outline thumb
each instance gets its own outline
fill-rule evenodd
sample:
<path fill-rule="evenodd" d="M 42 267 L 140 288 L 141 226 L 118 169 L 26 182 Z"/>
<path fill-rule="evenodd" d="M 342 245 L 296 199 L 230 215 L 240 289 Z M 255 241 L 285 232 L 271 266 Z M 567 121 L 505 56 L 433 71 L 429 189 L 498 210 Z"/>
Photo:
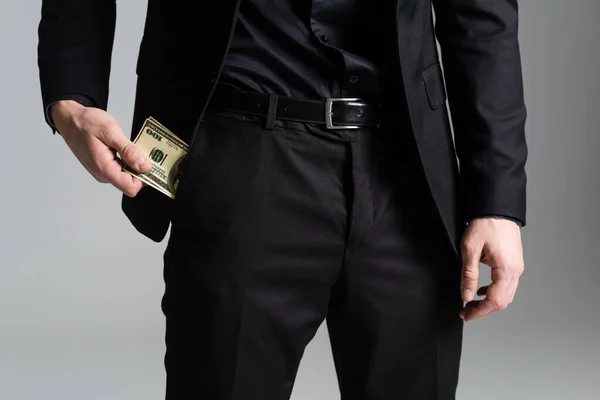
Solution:
<path fill-rule="evenodd" d="M 466 241 L 463 245 L 462 254 L 462 258 L 461 291 L 463 301 L 467 302 L 472 301 L 477 290 L 479 279 L 479 264 L 483 247 L 484 246 L 477 243 Z"/>
<path fill-rule="evenodd" d="M 117 151 L 126 164 L 139 172 L 148 172 L 151 168 L 151 164 L 149 159 L 135 144 L 125 137 L 124 133 L 120 127 L 109 129 L 107 136 L 104 137 L 106 145 Z"/>

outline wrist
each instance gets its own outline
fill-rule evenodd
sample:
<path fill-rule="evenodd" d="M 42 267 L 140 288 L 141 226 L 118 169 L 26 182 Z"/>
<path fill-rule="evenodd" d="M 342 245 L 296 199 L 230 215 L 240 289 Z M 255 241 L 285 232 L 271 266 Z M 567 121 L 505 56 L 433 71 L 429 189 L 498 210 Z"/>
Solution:
<path fill-rule="evenodd" d="M 73 100 L 60 100 L 50 105 L 50 114 L 53 122 L 60 134 L 64 136 L 64 132 L 62 132 L 61 128 L 68 124 L 73 123 L 74 118 L 85 106 L 78 102 Z"/>
<path fill-rule="evenodd" d="M 59 123 L 70 118 L 83 108 L 85 108 L 85 106 L 78 102 L 73 100 L 60 100 L 50 106 L 50 113 L 54 122 Z"/>
<path fill-rule="evenodd" d="M 521 229 L 521 225 L 513 220 L 507 218 L 503 218 L 499 216 L 480 216 L 482 217 L 477 217 L 468 222 L 469 226 L 475 225 L 480 227 L 483 226 L 509 227 L 511 229 L 516 228 L 519 232 Z"/>
<path fill-rule="evenodd" d="M 478 220 L 484 220 L 486 219 L 491 220 L 489 219 L 502 220 L 509 221 L 514 223 L 521 228 L 523 225 L 520 219 L 502 215 L 490 214 L 491 215 L 486 215 L 480 216 L 473 218 L 466 223 L 470 225 L 473 221 Z"/>

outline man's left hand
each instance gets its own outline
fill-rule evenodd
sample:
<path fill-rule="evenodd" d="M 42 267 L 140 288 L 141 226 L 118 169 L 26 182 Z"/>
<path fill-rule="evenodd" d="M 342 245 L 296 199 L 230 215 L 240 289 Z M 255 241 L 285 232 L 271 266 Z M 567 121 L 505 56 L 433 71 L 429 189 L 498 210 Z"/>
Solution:
<path fill-rule="evenodd" d="M 459 315 L 467 322 L 484 317 L 505 309 L 514 299 L 520 277 L 524 269 L 524 264 L 520 228 L 518 224 L 507 219 L 491 218 L 477 218 L 472 221 L 467 228 L 462 240 L 462 266 L 461 289 L 462 299 L 467 303 Z M 488 265 L 491 269 L 492 284 L 478 288 L 480 262 Z M 480 296 L 486 296 L 481 300 L 474 300 L 475 293 Z"/>

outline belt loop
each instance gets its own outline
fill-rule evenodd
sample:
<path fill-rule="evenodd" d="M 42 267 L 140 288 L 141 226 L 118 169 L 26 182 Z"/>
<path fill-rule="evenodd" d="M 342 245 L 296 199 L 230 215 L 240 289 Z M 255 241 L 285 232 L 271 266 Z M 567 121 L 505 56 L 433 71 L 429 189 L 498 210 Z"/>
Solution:
<path fill-rule="evenodd" d="M 269 98 L 267 114 L 265 126 L 265 129 L 270 130 L 274 129 L 274 124 L 276 119 L 278 99 L 278 94 L 272 93 L 269 94 Z"/>

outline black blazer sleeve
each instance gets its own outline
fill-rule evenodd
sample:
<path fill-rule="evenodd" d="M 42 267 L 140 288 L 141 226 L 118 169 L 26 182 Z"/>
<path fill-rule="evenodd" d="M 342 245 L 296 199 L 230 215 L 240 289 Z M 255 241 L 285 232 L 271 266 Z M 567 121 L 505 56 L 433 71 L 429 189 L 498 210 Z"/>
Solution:
<path fill-rule="evenodd" d="M 116 0 L 42 0 L 41 19 L 38 29 L 38 64 L 45 120 L 55 133 L 54 127 L 46 112 L 50 104 L 56 101 L 67 98 L 74 94 L 87 98 L 96 107 L 106 110 L 108 101 L 108 90 L 111 60 L 116 18 Z"/>
<path fill-rule="evenodd" d="M 436 33 L 441 49 L 446 84 L 453 123 L 456 147 L 460 168 L 460 204 L 466 220 L 485 215 L 501 215 L 514 218 L 525 225 L 526 197 L 526 183 L 525 164 L 527 156 L 527 146 L 525 136 L 526 109 L 524 101 L 520 53 L 518 41 L 518 0 L 433 0 L 436 17 Z"/>

